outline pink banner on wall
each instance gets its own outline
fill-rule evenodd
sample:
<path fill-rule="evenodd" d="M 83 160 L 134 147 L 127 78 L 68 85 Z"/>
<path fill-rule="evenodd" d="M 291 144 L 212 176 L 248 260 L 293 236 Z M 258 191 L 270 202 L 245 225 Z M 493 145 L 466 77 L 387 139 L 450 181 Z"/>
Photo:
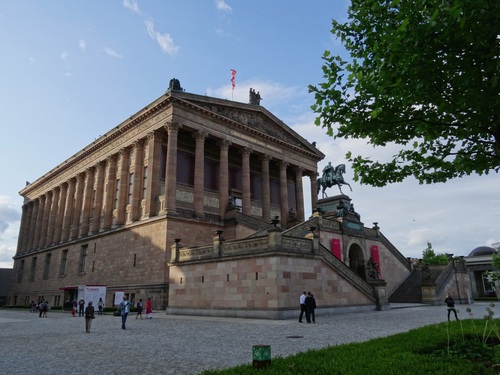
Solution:
<path fill-rule="evenodd" d="M 332 253 L 337 259 L 342 260 L 341 257 L 341 251 L 340 240 L 338 239 L 332 239 L 331 242 L 331 249 Z"/>
<path fill-rule="evenodd" d="M 372 245 L 371 250 L 371 255 L 373 260 L 377 263 L 377 267 L 379 276 L 380 279 L 381 277 L 381 273 L 379 255 L 379 250 L 377 245 Z"/>

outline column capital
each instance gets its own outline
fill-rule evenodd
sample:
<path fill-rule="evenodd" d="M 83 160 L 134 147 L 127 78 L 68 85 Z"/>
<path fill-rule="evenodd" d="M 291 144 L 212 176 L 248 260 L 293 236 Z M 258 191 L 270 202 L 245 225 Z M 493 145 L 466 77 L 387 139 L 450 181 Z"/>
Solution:
<path fill-rule="evenodd" d="M 279 160 L 279 165 L 280 169 L 285 169 L 289 166 L 289 162 L 281 160 L 280 162 Z"/>
<path fill-rule="evenodd" d="M 305 168 L 299 166 L 295 166 L 297 167 L 294 167 L 294 171 L 299 175 L 302 176 L 304 172 Z"/>
<path fill-rule="evenodd" d="M 232 144 L 232 142 L 226 139 L 221 139 L 218 143 L 221 149 L 223 149 L 227 150 Z"/>
<path fill-rule="evenodd" d="M 164 125 L 164 127 L 169 133 L 172 131 L 177 131 L 182 128 L 182 125 L 180 123 L 171 121 L 166 121 Z"/>
<path fill-rule="evenodd" d="M 239 150 L 239 152 L 240 152 L 242 156 L 247 157 L 251 156 L 249 155 L 254 151 L 248 147 L 244 147 Z"/>
<path fill-rule="evenodd" d="M 197 141 L 203 141 L 208 137 L 208 133 L 204 131 L 197 131 L 192 133 L 192 137 Z"/>
<path fill-rule="evenodd" d="M 268 161 L 272 160 L 272 156 L 271 156 L 267 154 L 263 154 L 259 156 L 259 159 L 263 162 L 270 162 Z"/>
<path fill-rule="evenodd" d="M 144 144 L 144 140 L 142 137 L 141 139 L 137 139 L 133 141 L 132 146 L 133 148 L 137 148 L 142 146 Z"/>
<path fill-rule="evenodd" d="M 109 164 L 113 162 L 116 162 L 117 156 L 116 154 L 113 154 L 106 157 L 106 162 Z"/>

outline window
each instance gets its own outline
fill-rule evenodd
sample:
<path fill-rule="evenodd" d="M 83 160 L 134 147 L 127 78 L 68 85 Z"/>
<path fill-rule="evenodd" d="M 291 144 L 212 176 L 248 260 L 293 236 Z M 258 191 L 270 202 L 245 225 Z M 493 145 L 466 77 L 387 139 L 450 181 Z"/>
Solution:
<path fill-rule="evenodd" d="M 79 271 L 81 273 L 85 273 L 86 271 L 86 263 L 87 257 L 88 245 L 82 245 L 81 248 L 80 264 Z"/>
<path fill-rule="evenodd" d="M 114 204 L 114 208 L 117 209 L 118 207 L 118 201 L 120 189 L 120 179 L 117 179 L 116 182 L 115 191 Z"/>
<path fill-rule="evenodd" d="M 134 173 L 130 173 L 129 176 L 128 196 L 128 198 L 127 204 L 129 205 L 132 204 L 132 199 L 133 187 Z"/>
<path fill-rule="evenodd" d="M 49 279 L 50 272 L 51 254 L 49 253 L 50 254 L 46 254 L 45 258 L 44 271 L 43 278 L 45 279 Z"/>
<path fill-rule="evenodd" d="M 31 266 L 30 279 L 28 280 L 33 281 L 34 281 L 35 277 L 36 269 L 37 257 L 33 257 L 32 259 Z"/>
<path fill-rule="evenodd" d="M 62 251 L 60 267 L 59 274 L 61 276 L 65 276 L 67 272 L 67 263 L 68 255 L 68 251 L 67 249 Z"/>
<path fill-rule="evenodd" d="M 145 165 L 143 172 L 143 177 L 142 194 L 142 199 L 146 199 L 147 187 L 148 169 L 147 165 L 146 167 Z"/>

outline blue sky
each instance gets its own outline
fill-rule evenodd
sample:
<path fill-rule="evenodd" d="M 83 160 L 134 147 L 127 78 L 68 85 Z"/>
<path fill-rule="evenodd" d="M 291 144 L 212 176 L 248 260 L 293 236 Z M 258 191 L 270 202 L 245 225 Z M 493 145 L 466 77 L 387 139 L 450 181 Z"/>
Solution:
<path fill-rule="evenodd" d="M 262 95 L 261 104 L 310 141 L 315 141 L 326 157 L 319 165 L 319 171 L 329 160 L 335 165 L 345 162 L 345 153 L 362 151 L 381 158 L 395 152 L 389 147 L 375 151 L 362 141 L 346 141 L 330 139 L 322 129 L 313 125 L 314 115 L 309 107 L 315 99 L 307 91 L 308 84 L 318 84 L 322 79 L 322 54 L 326 50 L 345 55 L 344 47 L 330 34 L 332 18 L 345 22 L 349 0 L 322 0 L 311 2 L 292 0 L 261 1 L 205 0 L 177 1 L 172 0 L 46 1 L 0 1 L 0 69 L 1 73 L 0 100 L 1 122 L 0 173 L 3 177 L 0 183 L 0 267 L 12 267 L 16 247 L 22 202 L 18 193 L 28 181 L 35 180 L 163 94 L 171 78 L 177 78 L 187 92 L 247 102 L 250 86 Z M 348 193 L 366 226 L 378 221 L 382 231 L 405 256 L 420 257 L 429 240 L 437 252 L 466 255 L 475 247 L 500 241 L 498 226 L 500 216 L 499 175 L 472 176 L 437 185 L 421 186 L 413 180 L 383 188 L 363 186 L 352 181 L 352 172 L 348 163 L 346 177 L 354 191 Z M 235 91 L 231 92 L 230 69 L 237 70 Z M 310 205 L 309 192 L 306 190 L 306 205 Z M 329 195 L 338 193 L 330 188 Z"/>

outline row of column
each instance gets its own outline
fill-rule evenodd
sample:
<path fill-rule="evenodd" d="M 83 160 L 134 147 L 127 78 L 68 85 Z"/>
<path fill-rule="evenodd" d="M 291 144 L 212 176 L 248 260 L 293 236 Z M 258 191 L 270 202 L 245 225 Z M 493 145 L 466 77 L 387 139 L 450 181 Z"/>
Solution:
<path fill-rule="evenodd" d="M 148 154 L 145 162 L 145 139 L 138 140 L 128 147 L 120 150 L 119 154 L 110 155 L 106 159 L 23 206 L 23 210 L 18 245 L 18 254 L 23 252 L 73 240 L 126 224 L 127 214 L 131 222 L 154 216 L 161 213 L 172 214 L 176 213 L 177 162 L 177 143 L 178 133 L 181 127 L 178 123 L 169 122 L 164 127 L 168 135 L 165 177 L 164 212 L 159 212 L 161 150 L 164 133 L 157 130 L 147 135 Z M 208 134 L 202 131 L 193 133 L 196 143 L 194 181 L 194 195 L 193 210 L 198 217 L 204 217 L 204 147 Z M 228 152 L 232 142 L 220 140 L 219 210 L 220 218 L 224 218 L 228 203 L 229 181 L 229 171 Z M 242 161 L 242 212 L 251 215 L 250 167 L 251 149 L 245 147 L 241 149 Z M 271 206 L 270 199 L 269 155 L 261 155 L 262 169 L 262 215 L 264 220 L 270 219 Z M 280 193 L 281 221 L 286 223 L 289 209 L 288 204 L 287 169 L 290 165 L 285 161 L 280 161 Z M 304 220 L 304 210 L 302 181 L 303 169 L 296 166 L 296 201 L 297 217 L 300 221 Z M 311 175 L 311 193 L 313 208 L 316 204 L 316 176 Z M 120 158 L 120 167 L 118 171 L 118 158 Z"/>

